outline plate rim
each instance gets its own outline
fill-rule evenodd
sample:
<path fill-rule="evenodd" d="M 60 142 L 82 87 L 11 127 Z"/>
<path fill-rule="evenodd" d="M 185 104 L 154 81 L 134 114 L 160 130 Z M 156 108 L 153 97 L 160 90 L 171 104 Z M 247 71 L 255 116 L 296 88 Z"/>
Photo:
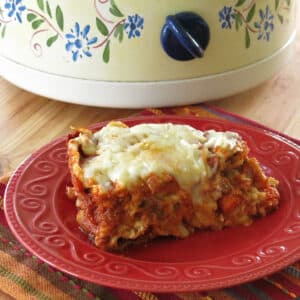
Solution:
<path fill-rule="evenodd" d="M 294 262 L 300 258 L 300 249 L 297 249 L 282 259 L 277 259 L 274 264 L 266 266 L 263 265 L 255 269 L 255 275 L 251 271 L 245 272 L 240 276 L 238 281 L 235 277 L 230 277 L 224 280 L 210 278 L 208 283 L 200 279 L 200 283 L 194 282 L 181 282 L 181 284 L 176 284 L 176 289 L 174 289 L 174 280 L 166 281 L 162 284 L 158 284 L 156 279 L 152 282 L 149 280 L 136 280 L 132 284 L 125 278 L 119 278 L 119 282 L 114 281 L 115 277 L 110 281 L 101 279 L 101 281 L 89 278 L 88 276 L 79 276 L 79 274 L 65 269 L 53 262 L 38 253 L 29 245 L 24 243 L 22 237 L 18 234 L 17 230 L 11 222 L 7 208 L 9 195 L 14 193 L 14 185 L 18 179 L 19 175 L 26 169 L 26 165 L 35 159 L 35 157 L 42 151 L 67 139 L 67 134 L 51 141 L 43 146 L 39 148 L 22 161 L 13 173 L 7 185 L 4 197 L 4 212 L 10 229 L 19 242 L 32 253 L 53 267 L 65 273 L 90 282 L 116 288 L 131 289 L 137 289 L 141 291 L 168 292 L 182 292 L 208 290 L 216 288 L 223 288 L 238 284 L 244 283 L 269 275 Z M 300 150 L 300 147 L 293 142 L 281 136 L 266 129 L 257 128 L 252 126 L 220 119 L 208 118 L 200 118 L 196 116 L 168 115 L 152 115 L 150 116 L 133 116 L 126 118 L 116 119 L 116 121 L 130 122 L 131 121 L 137 122 L 144 121 L 149 121 L 154 119 L 167 120 L 180 120 L 184 125 L 184 120 L 196 121 L 202 123 L 206 121 L 210 122 L 223 123 L 236 126 L 242 129 L 255 131 L 276 139 L 283 143 L 288 145 L 298 151 Z M 104 126 L 112 120 L 107 120 L 87 126 L 91 129 L 96 129 Z M 161 265 L 171 265 L 175 263 L 161 263 Z M 106 276 L 111 276 L 106 274 Z"/>

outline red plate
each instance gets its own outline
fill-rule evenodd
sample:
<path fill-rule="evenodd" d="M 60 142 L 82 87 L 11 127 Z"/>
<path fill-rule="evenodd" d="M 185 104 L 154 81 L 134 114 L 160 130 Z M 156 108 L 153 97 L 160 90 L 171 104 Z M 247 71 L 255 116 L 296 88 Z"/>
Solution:
<path fill-rule="evenodd" d="M 58 269 L 94 283 L 126 289 L 166 292 L 204 290 L 230 286 L 253 280 L 276 271 L 300 259 L 300 172 L 299 147 L 292 143 L 272 133 L 224 121 L 172 116 L 156 117 L 158 116 L 133 118 L 124 120 L 130 126 L 144 122 L 158 123 L 167 122 L 188 124 L 198 129 L 232 130 L 240 133 L 248 143 L 252 155 L 258 159 L 267 174 L 276 177 L 280 182 L 281 201 L 279 210 L 267 217 L 258 220 L 251 226 L 228 229 L 218 232 L 198 232 L 188 239 L 182 240 L 167 238 L 155 240 L 146 246 L 139 246 L 121 255 L 101 251 L 92 245 L 84 234 L 78 229 L 75 219 L 76 210 L 73 202 L 66 197 L 65 190 L 70 181 L 66 160 L 66 138 L 61 138 L 47 145 L 29 157 L 16 171 L 9 183 L 5 197 L 5 212 L 10 228 L 22 244 L 30 251 L 40 258 Z M 93 128 L 99 128 L 105 124 L 99 124 Z"/>

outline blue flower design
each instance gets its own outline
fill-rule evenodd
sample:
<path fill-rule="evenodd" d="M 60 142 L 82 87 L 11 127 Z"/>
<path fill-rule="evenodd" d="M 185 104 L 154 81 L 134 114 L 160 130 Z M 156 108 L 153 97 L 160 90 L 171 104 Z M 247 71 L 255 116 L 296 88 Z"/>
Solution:
<path fill-rule="evenodd" d="M 269 41 L 270 39 L 271 34 L 274 30 L 274 16 L 273 16 L 269 7 L 268 5 L 265 10 L 266 11 L 260 10 L 259 13 L 260 17 L 260 21 L 259 22 L 255 22 L 254 26 L 259 30 L 258 36 L 258 40 L 264 40 Z"/>
<path fill-rule="evenodd" d="M 26 10 L 26 6 L 22 3 L 22 0 L 6 0 L 6 3 L 4 4 L 4 8 L 7 12 L 7 16 L 10 18 L 15 18 L 20 23 L 22 23 L 22 13 Z"/>
<path fill-rule="evenodd" d="M 141 30 L 143 30 L 144 22 L 144 18 L 143 18 L 137 14 L 130 16 L 128 16 L 126 21 L 124 25 L 125 32 L 127 33 L 129 39 L 142 36 L 141 35 Z"/>
<path fill-rule="evenodd" d="M 88 57 L 92 57 L 92 53 L 90 51 L 90 46 L 96 43 L 98 39 L 96 38 L 98 37 L 89 38 L 88 35 L 90 31 L 90 25 L 86 25 L 81 32 L 80 25 L 76 22 L 74 27 L 75 28 L 70 30 L 70 32 L 65 35 L 67 42 L 65 46 L 66 50 L 67 51 L 72 53 L 72 58 L 75 63 L 79 58 L 83 58 L 84 56 Z"/>
<path fill-rule="evenodd" d="M 235 15 L 235 11 L 234 13 L 233 7 L 229 6 L 225 6 L 219 13 L 219 20 L 223 29 L 232 29 L 232 25 L 234 21 L 236 16 Z"/>

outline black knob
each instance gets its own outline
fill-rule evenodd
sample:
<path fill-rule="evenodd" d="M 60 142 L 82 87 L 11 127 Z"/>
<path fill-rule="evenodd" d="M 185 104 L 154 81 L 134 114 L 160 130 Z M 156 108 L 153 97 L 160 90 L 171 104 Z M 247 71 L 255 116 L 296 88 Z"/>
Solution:
<path fill-rule="evenodd" d="M 210 32 L 209 27 L 207 23 L 203 18 L 198 15 L 194 13 L 188 12 L 183 12 L 175 15 L 171 15 L 166 18 L 166 22 L 162 29 L 161 36 L 161 41 L 163 48 L 168 55 L 173 58 L 180 61 L 186 61 L 191 60 L 196 58 L 200 58 L 204 56 L 204 52 L 208 46 L 210 38 Z"/>

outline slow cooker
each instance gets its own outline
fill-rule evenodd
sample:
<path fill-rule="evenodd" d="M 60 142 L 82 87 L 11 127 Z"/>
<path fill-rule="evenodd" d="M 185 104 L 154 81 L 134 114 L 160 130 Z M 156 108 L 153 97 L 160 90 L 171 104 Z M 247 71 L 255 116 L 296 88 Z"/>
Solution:
<path fill-rule="evenodd" d="M 142 0 L 0 0 L 0 75 L 20 87 L 35 93 L 58 100 L 95 106 L 137 108 L 149 106 L 171 106 L 196 103 L 228 96 L 253 87 L 268 79 L 277 72 L 290 57 L 296 28 L 296 0 Z"/>

